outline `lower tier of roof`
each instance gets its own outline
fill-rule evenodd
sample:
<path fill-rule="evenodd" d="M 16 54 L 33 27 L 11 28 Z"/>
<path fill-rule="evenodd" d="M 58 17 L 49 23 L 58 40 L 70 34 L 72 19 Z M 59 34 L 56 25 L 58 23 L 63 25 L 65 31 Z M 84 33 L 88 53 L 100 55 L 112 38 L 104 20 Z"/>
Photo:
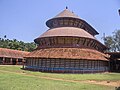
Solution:
<path fill-rule="evenodd" d="M 36 50 L 30 53 L 25 57 L 28 58 L 59 58 L 63 59 L 61 58 L 68 59 L 78 59 L 93 60 L 99 60 L 108 61 L 107 57 L 108 59 L 108 56 L 107 55 L 96 50 L 90 49 L 85 49 L 81 48 L 83 49 L 79 48 L 50 48 L 46 49 L 42 49 Z"/>

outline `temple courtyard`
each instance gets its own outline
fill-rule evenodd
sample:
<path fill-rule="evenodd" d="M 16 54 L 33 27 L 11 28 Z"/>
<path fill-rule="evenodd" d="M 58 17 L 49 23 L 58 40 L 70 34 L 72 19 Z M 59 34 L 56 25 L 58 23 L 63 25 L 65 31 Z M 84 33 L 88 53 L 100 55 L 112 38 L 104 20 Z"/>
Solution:
<path fill-rule="evenodd" d="M 88 74 L 64 74 L 50 73 L 36 72 L 24 70 L 22 70 L 22 66 L 15 65 L 1 65 L 0 68 L 0 90 L 118 90 L 120 89 L 116 89 L 120 86 L 120 73 L 106 73 Z"/>

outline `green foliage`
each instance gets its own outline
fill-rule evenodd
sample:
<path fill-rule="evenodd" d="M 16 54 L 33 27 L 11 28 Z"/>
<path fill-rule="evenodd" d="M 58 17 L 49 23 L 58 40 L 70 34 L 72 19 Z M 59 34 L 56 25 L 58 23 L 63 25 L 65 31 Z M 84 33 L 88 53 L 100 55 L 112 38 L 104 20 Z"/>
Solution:
<path fill-rule="evenodd" d="M 15 39 L 11 40 L 10 39 L 6 39 L 6 37 L 2 38 L 0 38 L 0 48 L 5 48 L 18 50 L 27 51 L 33 51 L 36 47 L 37 46 L 34 42 L 28 43 L 22 42 L 24 41 L 19 41 Z"/>
<path fill-rule="evenodd" d="M 104 43 L 109 49 L 109 51 L 115 52 L 120 51 L 120 30 L 115 30 L 117 31 L 114 31 L 112 36 L 108 36 L 104 37 Z"/>

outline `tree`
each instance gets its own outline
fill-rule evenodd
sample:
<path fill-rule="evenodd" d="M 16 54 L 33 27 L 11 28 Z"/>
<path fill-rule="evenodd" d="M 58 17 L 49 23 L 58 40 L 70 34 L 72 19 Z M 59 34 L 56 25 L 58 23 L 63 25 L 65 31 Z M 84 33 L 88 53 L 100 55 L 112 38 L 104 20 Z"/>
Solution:
<path fill-rule="evenodd" d="M 28 51 L 33 51 L 36 47 L 37 46 L 34 42 L 28 43 L 26 43 L 22 41 L 18 41 L 17 39 L 9 40 L 10 39 L 5 39 L 5 36 L 4 38 L 0 38 L 0 47 L 3 48 L 13 49 L 17 50 Z"/>
<path fill-rule="evenodd" d="M 5 38 L 8 36 L 4 35 L 4 39 Z"/>
<path fill-rule="evenodd" d="M 104 43 L 109 49 L 109 51 L 116 52 L 120 51 L 120 30 L 115 30 L 117 31 L 114 31 L 112 36 L 108 36 L 104 37 Z"/>

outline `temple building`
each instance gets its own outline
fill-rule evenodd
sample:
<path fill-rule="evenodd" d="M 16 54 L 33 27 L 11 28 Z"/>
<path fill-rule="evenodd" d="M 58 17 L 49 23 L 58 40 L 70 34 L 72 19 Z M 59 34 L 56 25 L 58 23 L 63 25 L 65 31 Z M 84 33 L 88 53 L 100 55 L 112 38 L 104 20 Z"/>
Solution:
<path fill-rule="evenodd" d="M 24 57 L 30 52 L 23 51 L 15 50 L 4 48 L 0 48 L 0 65 L 23 65 L 24 61 L 25 63 L 25 58 Z"/>
<path fill-rule="evenodd" d="M 85 21 L 80 18 L 72 12 L 67 8 L 66 9 L 53 18 L 47 21 L 46 24 L 49 28 L 47 31 L 34 40 L 38 45 L 38 46 L 34 51 L 30 53 L 26 56 L 26 60 L 25 69 L 42 71 L 44 72 L 48 72 L 67 73 L 96 73 L 109 71 L 108 70 L 109 65 L 108 60 L 108 55 L 107 55 L 103 52 L 108 48 L 100 42 L 94 36 L 100 34 L 89 24 Z"/>

